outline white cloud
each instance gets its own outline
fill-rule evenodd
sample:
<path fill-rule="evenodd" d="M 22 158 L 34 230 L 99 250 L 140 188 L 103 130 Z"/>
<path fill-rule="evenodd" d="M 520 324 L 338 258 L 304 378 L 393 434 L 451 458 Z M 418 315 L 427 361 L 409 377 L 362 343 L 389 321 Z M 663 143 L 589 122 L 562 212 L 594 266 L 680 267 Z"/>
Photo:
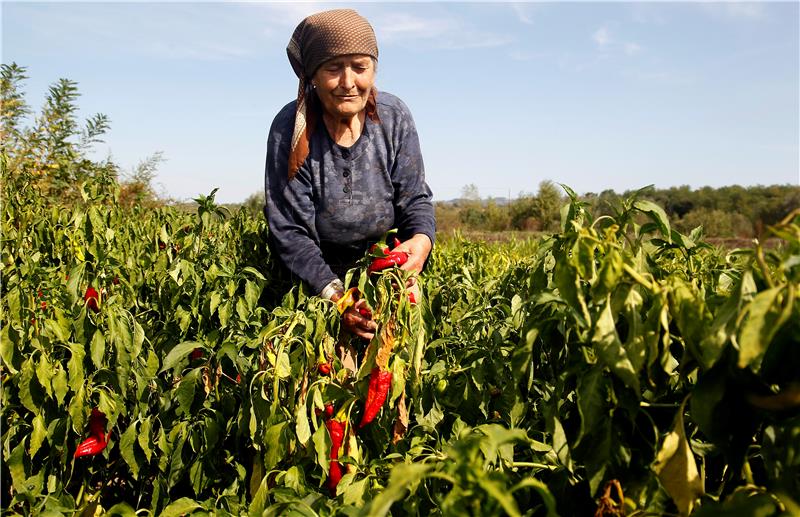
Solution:
<path fill-rule="evenodd" d="M 706 2 L 694 4 L 708 13 L 713 17 L 752 20 L 760 20 L 766 18 L 766 5 L 762 2 L 749 2 L 725 1 L 723 2 Z"/>
<path fill-rule="evenodd" d="M 601 48 L 609 44 L 611 40 L 611 36 L 608 28 L 604 26 L 600 28 L 593 33 L 592 38 Z"/>
<path fill-rule="evenodd" d="M 642 46 L 635 42 L 631 41 L 619 41 L 616 37 L 612 36 L 612 32 L 608 25 L 604 25 L 595 31 L 592 35 L 592 39 L 596 44 L 598 49 L 602 54 L 602 58 L 607 58 L 616 53 L 622 53 L 628 56 L 635 56 L 643 51 Z"/>
<path fill-rule="evenodd" d="M 513 41 L 511 37 L 484 31 L 466 23 L 451 12 L 446 11 L 428 12 L 425 17 L 401 11 L 377 12 L 369 18 L 374 26 L 380 42 L 400 44 L 417 48 L 430 48 L 452 50 L 475 48 L 488 48 L 506 45 Z"/>
<path fill-rule="evenodd" d="M 513 11 L 517 17 L 518 21 L 524 24 L 529 25 L 534 24 L 533 13 L 536 9 L 536 4 L 516 3 L 512 3 L 511 6 Z"/>
<path fill-rule="evenodd" d="M 374 22 L 375 30 L 380 36 L 382 40 L 389 41 L 420 38 L 429 39 L 439 38 L 457 31 L 457 24 L 454 19 L 432 18 L 425 18 L 402 12 L 390 12 L 377 17 Z"/>
<path fill-rule="evenodd" d="M 642 47 L 638 44 L 634 42 L 625 42 L 623 47 L 625 54 L 630 56 L 638 54 L 642 51 Z"/>
<path fill-rule="evenodd" d="M 181 4 L 88 4 L 23 5 L 16 14 L 25 19 L 37 20 L 30 27 L 31 37 L 27 45 L 35 52 L 50 54 L 56 49 L 67 53 L 78 47 L 83 52 L 98 55 L 125 55 L 134 54 L 163 59 L 190 59 L 215 61 L 252 55 L 257 49 L 252 40 L 252 27 L 242 28 L 238 10 L 233 10 L 231 6 L 223 11 L 213 4 L 198 4 L 192 8 Z"/>

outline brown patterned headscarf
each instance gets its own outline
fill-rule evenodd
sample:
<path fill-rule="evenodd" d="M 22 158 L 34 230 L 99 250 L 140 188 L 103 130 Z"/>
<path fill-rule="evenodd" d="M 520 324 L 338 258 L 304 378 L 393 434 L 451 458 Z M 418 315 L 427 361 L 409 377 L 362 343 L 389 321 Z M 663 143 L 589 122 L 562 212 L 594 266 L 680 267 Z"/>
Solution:
<path fill-rule="evenodd" d="M 319 117 L 319 105 L 315 95 L 310 95 L 310 81 L 316 71 L 324 62 L 339 56 L 353 54 L 363 54 L 378 59 L 377 43 L 373 29 L 367 20 L 351 9 L 340 9 L 317 13 L 307 17 L 296 28 L 287 47 L 287 54 L 292 67 L 299 80 L 295 124 L 291 142 L 288 169 L 288 178 L 292 179 L 309 154 L 309 141 Z M 374 87 L 367 102 L 366 113 L 374 120 L 377 116 Z"/>

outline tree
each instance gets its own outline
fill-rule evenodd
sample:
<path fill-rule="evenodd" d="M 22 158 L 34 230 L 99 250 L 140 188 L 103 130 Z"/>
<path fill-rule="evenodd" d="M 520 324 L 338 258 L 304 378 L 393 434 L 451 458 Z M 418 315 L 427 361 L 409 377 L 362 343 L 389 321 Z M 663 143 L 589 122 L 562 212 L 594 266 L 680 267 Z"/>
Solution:
<path fill-rule="evenodd" d="M 145 159 L 140 161 L 130 174 L 126 175 L 121 184 L 120 195 L 120 203 L 126 206 L 132 206 L 138 204 L 151 204 L 155 203 L 158 197 L 155 191 L 153 184 L 157 169 L 160 163 L 164 161 L 163 153 L 159 151 Z"/>
<path fill-rule="evenodd" d="M 251 213 L 255 215 L 263 214 L 266 205 L 265 194 L 264 190 L 259 190 L 251 195 L 244 201 L 243 206 L 245 208 Z"/>
<path fill-rule="evenodd" d="M 480 201 L 481 199 L 478 188 L 475 184 L 468 184 L 463 187 L 461 191 L 461 199 L 468 201 Z"/>
<path fill-rule="evenodd" d="M 560 210 L 563 200 L 560 189 L 550 180 L 544 180 L 539 185 L 534 208 L 534 215 L 541 221 L 541 229 L 545 231 L 557 231 L 560 226 Z"/>
<path fill-rule="evenodd" d="M 29 113 L 20 85 L 25 78 L 25 68 L 13 63 L 9 65 L 3 64 L 0 74 L 0 94 L 2 98 L 2 107 L 0 111 L 0 133 L 2 137 L 3 169 L 3 182 L 10 182 L 11 190 L 30 191 L 35 195 L 58 199 L 66 203 L 79 201 L 83 199 L 116 198 L 117 178 L 117 167 L 109 161 L 93 163 L 86 155 L 93 144 L 101 141 L 101 136 L 110 128 L 106 115 L 98 114 L 87 120 L 81 130 L 77 117 L 77 99 L 79 95 L 76 82 L 62 78 L 50 87 L 40 114 L 35 119 L 34 126 L 26 128 L 20 127 L 24 116 Z"/>

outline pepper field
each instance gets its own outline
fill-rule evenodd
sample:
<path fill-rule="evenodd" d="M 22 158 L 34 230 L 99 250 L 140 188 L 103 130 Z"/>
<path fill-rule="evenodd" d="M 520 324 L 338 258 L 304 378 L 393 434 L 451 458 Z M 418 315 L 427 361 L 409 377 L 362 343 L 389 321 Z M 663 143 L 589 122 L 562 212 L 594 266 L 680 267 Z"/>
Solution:
<path fill-rule="evenodd" d="M 214 194 L 199 197 L 196 215 L 171 208 L 121 205 L 112 165 L 89 162 L 78 151 L 58 153 L 21 132 L 16 140 L 4 139 L 2 163 L 2 422 L 2 505 L 4 514 L 41 515 L 513 515 L 650 515 L 745 516 L 800 515 L 800 211 L 772 228 L 778 247 L 723 250 L 704 244 L 700 229 L 686 236 L 674 231 L 661 208 L 637 196 L 620 203 L 613 216 L 594 218 L 569 189 L 560 232 L 534 240 L 490 245 L 442 235 L 422 278 L 423 296 L 415 306 L 396 288 L 404 280 L 392 269 L 375 276 L 356 269 L 353 278 L 381 327 L 353 376 L 333 356 L 335 345 L 343 339 L 336 305 L 288 285 L 267 254 L 267 223 L 243 210 L 231 214 L 214 203 Z M 359 428 L 372 366 L 384 360 L 388 353 L 393 376 L 387 401 L 373 423 Z M 78 445 L 89 437 L 92 409 L 105 414 L 108 444 L 99 452 L 74 458 Z M 343 444 L 332 461 L 330 420 L 345 422 Z M 337 460 L 344 475 L 331 492 L 327 474 Z M 90 286 L 98 292 L 95 311 L 84 295 Z M 80 184 L 57 183 L 61 177 L 82 177 Z M 329 373 L 318 367 L 332 360 Z"/>

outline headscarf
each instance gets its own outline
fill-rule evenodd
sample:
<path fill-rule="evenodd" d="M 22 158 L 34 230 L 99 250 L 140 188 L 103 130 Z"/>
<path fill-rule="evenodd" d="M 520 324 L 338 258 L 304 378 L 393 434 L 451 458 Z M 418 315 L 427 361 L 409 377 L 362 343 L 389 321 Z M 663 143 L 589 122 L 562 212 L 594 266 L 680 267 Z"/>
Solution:
<path fill-rule="evenodd" d="M 299 80 L 295 123 L 291 143 L 288 166 L 288 179 L 292 179 L 309 154 L 309 142 L 319 116 L 319 109 L 315 96 L 307 100 L 311 78 L 322 63 L 336 57 L 351 54 L 365 54 L 377 59 L 378 55 L 377 43 L 373 29 L 367 20 L 351 9 L 340 9 L 317 13 L 307 17 L 296 28 L 287 47 L 287 52 L 290 63 Z M 366 112 L 371 119 L 377 120 L 375 89 L 373 88 L 367 101 Z"/>

